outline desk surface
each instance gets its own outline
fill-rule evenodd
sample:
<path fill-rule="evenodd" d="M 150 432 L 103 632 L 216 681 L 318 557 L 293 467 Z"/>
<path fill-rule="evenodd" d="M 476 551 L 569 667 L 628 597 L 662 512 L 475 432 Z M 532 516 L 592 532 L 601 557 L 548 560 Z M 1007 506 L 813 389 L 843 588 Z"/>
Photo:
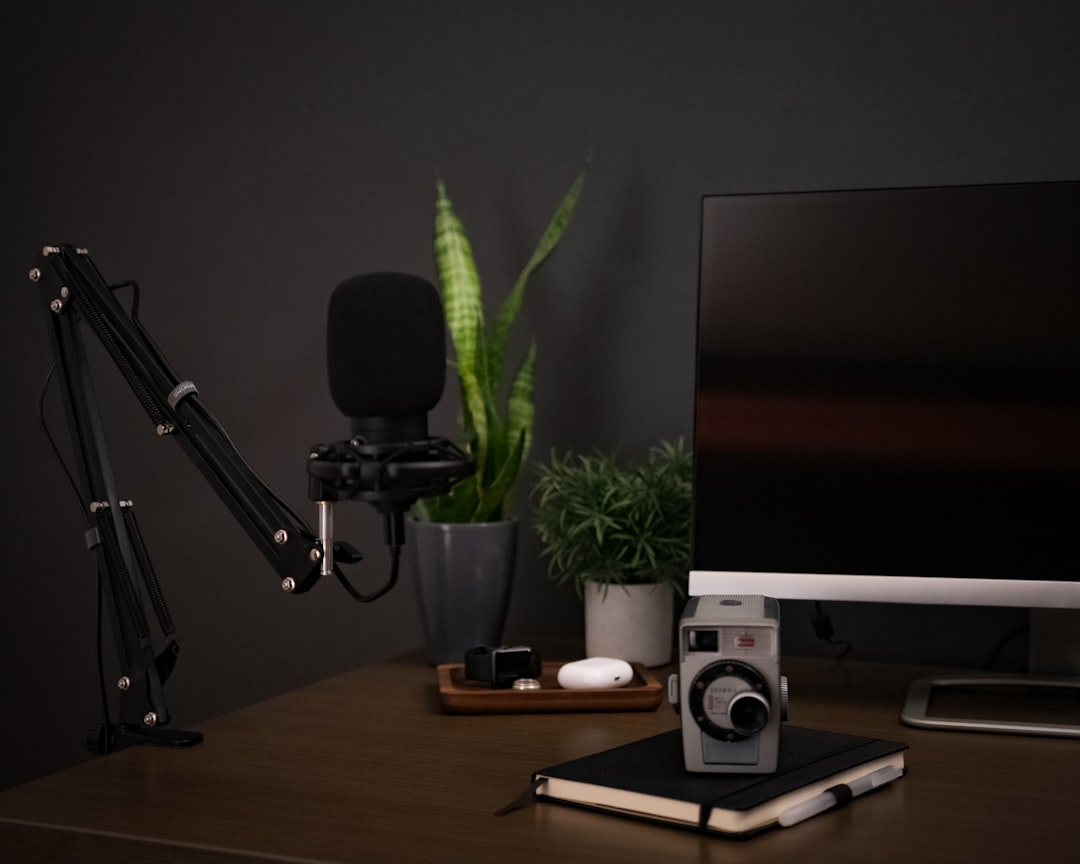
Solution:
<path fill-rule="evenodd" d="M 744 841 L 732 841 L 542 802 L 500 817 L 492 812 L 519 795 L 536 769 L 676 727 L 678 719 L 666 704 L 650 712 L 537 715 L 451 716 L 440 711 L 434 671 L 414 657 L 362 668 L 208 722 L 203 744 L 189 750 L 132 748 L 0 793 L 0 845 L 6 861 L 34 861 L 277 862 L 659 862 L 841 862 L 1068 861 L 1080 847 L 1080 741 L 917 730 L 901 726 L 897 715 L 913 670 L 877 665 L 785 658 L 791 689 L 791 722 L 908 742 L 907 777 L 845 809 Z"/>

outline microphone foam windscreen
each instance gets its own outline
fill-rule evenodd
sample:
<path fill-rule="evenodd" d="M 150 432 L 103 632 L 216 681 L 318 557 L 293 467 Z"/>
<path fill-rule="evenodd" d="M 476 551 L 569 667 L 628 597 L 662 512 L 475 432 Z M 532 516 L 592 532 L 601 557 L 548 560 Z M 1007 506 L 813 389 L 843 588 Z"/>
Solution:
<path fill-rule="evenodd" d="M 398 273 L 371 273 L 350 278 L 336 287 L 329 301 L 327 337 L 328 380 L 332 399 L 342 413 L 349 417 L 408 417 L 428 413 L 441 399 L 445 380 L 445 326 L 441 302 L 435 287 L 420 277 Z"/>

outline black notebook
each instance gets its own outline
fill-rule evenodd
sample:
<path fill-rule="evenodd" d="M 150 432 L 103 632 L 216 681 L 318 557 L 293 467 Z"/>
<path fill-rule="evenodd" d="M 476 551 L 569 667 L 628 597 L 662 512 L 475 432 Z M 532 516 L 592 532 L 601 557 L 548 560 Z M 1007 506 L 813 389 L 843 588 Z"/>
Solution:
<path fill-rule="evenodd" d="M 534 772 L 533 783 L 536 799 L 555 801 L 624 816 L 728 835 L 748 835 L 776 825 L 781 813 L 836 786 L 849 783 L 885 767 L 904 770 L 904 743 L 785 725 L 781 727 L 779 766 L 773 774 L 698 774 L 685 771 L 680 729 L 674 730 Z"/>

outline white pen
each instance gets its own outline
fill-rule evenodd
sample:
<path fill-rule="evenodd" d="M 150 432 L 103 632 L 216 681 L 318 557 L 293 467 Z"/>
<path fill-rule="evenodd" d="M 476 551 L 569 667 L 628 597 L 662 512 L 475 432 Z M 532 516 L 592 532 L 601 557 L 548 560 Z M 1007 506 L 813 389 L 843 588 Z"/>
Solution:
<path fill-rule="evenodd" d="M 827 790 L 816 796 L 786 809 L 779 814 L 778 821 L 781 826 L 788 827 L 837 806 L 843 799 L 856 797 L 903 776 L 903 769 L 892 766 L 885 766 L 840 786 L 846 787 L 847 792 Z"/>

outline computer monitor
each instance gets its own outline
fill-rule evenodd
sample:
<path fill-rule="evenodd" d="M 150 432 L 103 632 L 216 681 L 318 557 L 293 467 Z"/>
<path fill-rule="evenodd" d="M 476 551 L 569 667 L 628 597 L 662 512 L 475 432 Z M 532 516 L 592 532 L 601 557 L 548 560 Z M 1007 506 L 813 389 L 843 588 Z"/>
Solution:
<path fill-rule="evenodd" d="M 754 593 L 786 599 L 1009 606 L 1048 610 L 1048 616 L 1072 616 L 1041 662 L 1068 676 L 1040 679 L 1073 685 L 1080 681 L 1080 382 L 1080 182 L 1041 183 L 705 196 L 702 200 L 694 442 L 695 475 L 691 594 Z M 1005 722 L 1007 731 L 1079 735 L 1060 726 Z M 920 703 L 904 710 L 909 723 L 950 726 L 955 718 L 927 719 Z M 995 722 L 963 717 L 969 728 L 1000 728 Z"/>

